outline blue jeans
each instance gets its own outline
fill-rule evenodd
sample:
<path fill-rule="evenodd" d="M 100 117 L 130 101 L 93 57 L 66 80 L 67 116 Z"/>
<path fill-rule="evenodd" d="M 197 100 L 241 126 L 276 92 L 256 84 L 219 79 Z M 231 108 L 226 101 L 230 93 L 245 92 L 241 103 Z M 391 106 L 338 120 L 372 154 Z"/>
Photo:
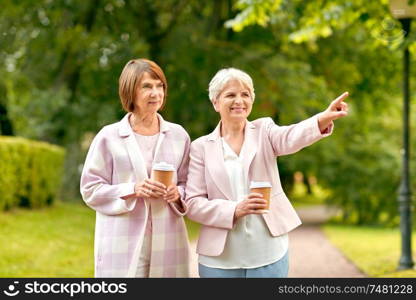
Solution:
<path fill-rule="evenodd" d="M 288 251 L 280 260 L 279 260 L 271 264 L 262 267 L 247 269 L 229 269 L 213 268 L 209 267 L 199 264 L 199 276 L 202 278 L 284 278 L 288 276 L 289 261 L 288 256 Z"/>

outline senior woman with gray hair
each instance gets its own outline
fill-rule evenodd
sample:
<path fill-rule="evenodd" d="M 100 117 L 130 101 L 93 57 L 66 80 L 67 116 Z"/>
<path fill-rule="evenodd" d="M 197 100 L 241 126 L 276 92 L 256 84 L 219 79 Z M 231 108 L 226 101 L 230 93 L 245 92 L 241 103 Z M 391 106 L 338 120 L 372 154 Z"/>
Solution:
<path fill-rule="evenodd" d="M 186 200 L 189 218 L 202 224 L 197 246 L 200 277 L 288 277 L 288 232 L 299 226 L 301 222 L 294 209 L 283 191 L 278 172 L 276 157 L 294 153 L 332 133 L 333 121 L 348 114 L 348 106 L 343 100 L 348 96 L 347 92 L 331 102 L 326 110 L 304 121 L 288 126 L 277 126 L 271 118 L 262 118 L 252 121 L 247 120 L 252 108 L 255 96 L 252 78 L 246 73 L 233 67 L 219 70 L 209 84 L 209 97 L 216 112 L 220 114 L 221 120 L 213 132 L 197 139 L 191 145 L 190 161 L 186 191 Z M 272 185 L 269 210 L 265 214 L 266 202 L 261 193 L 249 193 L 249 185 L 251 181 L 268 181 Z"/>

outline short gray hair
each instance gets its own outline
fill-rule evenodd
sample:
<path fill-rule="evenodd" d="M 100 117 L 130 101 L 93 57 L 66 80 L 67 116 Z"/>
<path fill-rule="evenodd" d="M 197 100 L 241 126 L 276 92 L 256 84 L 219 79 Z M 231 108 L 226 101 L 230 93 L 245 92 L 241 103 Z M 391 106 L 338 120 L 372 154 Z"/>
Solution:
<path fill-rule="evenodd" d="M 210 82 L 208 92 L 209 90 L 209 98 L 212 102 L 216 99 L 223 89 L 226 84 L 231 80 L 237 80 L 239 81 L 248 88 L 251 95 L 253 102 L 255 97 L 254 88 L 252 78 L 245 72 L 241 70 L 234 68 L 223 68 L 217 72 Z"/>

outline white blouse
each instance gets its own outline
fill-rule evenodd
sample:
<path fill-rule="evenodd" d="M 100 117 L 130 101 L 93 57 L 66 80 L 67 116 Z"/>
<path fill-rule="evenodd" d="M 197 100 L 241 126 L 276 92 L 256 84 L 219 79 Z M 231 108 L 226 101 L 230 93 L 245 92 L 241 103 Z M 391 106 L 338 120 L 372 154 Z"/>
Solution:
<path fill-rule="evenodd" d="M 288 238 L 287 234 L 276 237 L 271 235 L 263 218 L 261 215 L 250 214 L 240 218 L 236 222 L 233 229 L 229 231 L 223 252 L 218 256 L 211 256 L 199 255 L 199 263 L 209 267 L 226 269 L 249 268 L 254 268 L 261 267 L 276 262 L 284 256 L 288 249 Z M 239 202 L 243 200 L 249 192 L 247 181 L 244 177 L 243 167 L 244 155 L 244 144 L 239 156 L 230 147 L 222 137 L 222 141 L 225 165 L 230 181 L 234 198 L 230 200 Z"/>

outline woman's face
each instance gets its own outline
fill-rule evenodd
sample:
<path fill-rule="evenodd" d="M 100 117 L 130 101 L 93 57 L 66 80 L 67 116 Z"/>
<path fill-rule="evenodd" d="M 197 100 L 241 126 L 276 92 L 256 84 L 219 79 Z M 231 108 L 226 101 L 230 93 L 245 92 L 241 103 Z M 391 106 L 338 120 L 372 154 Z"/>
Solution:
<path fill-rule="evenodd" d="M 152 78 L 149 73 L 145 72 L 143 75 L 141 80 L 137 87 L 136 94 L 136 98 L 134 103 L 135 107 L 135 112 L 139 111 L 141 113 L 157 112 L 163 104 L 164 94 L 163 82 L 161 80 Z"/>
<path fill-rule="evenodd" d="M 224 87 L 221 92 L 213 102 L 215 110 L 220 113 L 221 119 L 227 121 L 236 122 L 245 121 L 251 112 L 252 108 L 253 101 L 251 95 L 250 90 L 238 80 L 230 80 Z"/>

